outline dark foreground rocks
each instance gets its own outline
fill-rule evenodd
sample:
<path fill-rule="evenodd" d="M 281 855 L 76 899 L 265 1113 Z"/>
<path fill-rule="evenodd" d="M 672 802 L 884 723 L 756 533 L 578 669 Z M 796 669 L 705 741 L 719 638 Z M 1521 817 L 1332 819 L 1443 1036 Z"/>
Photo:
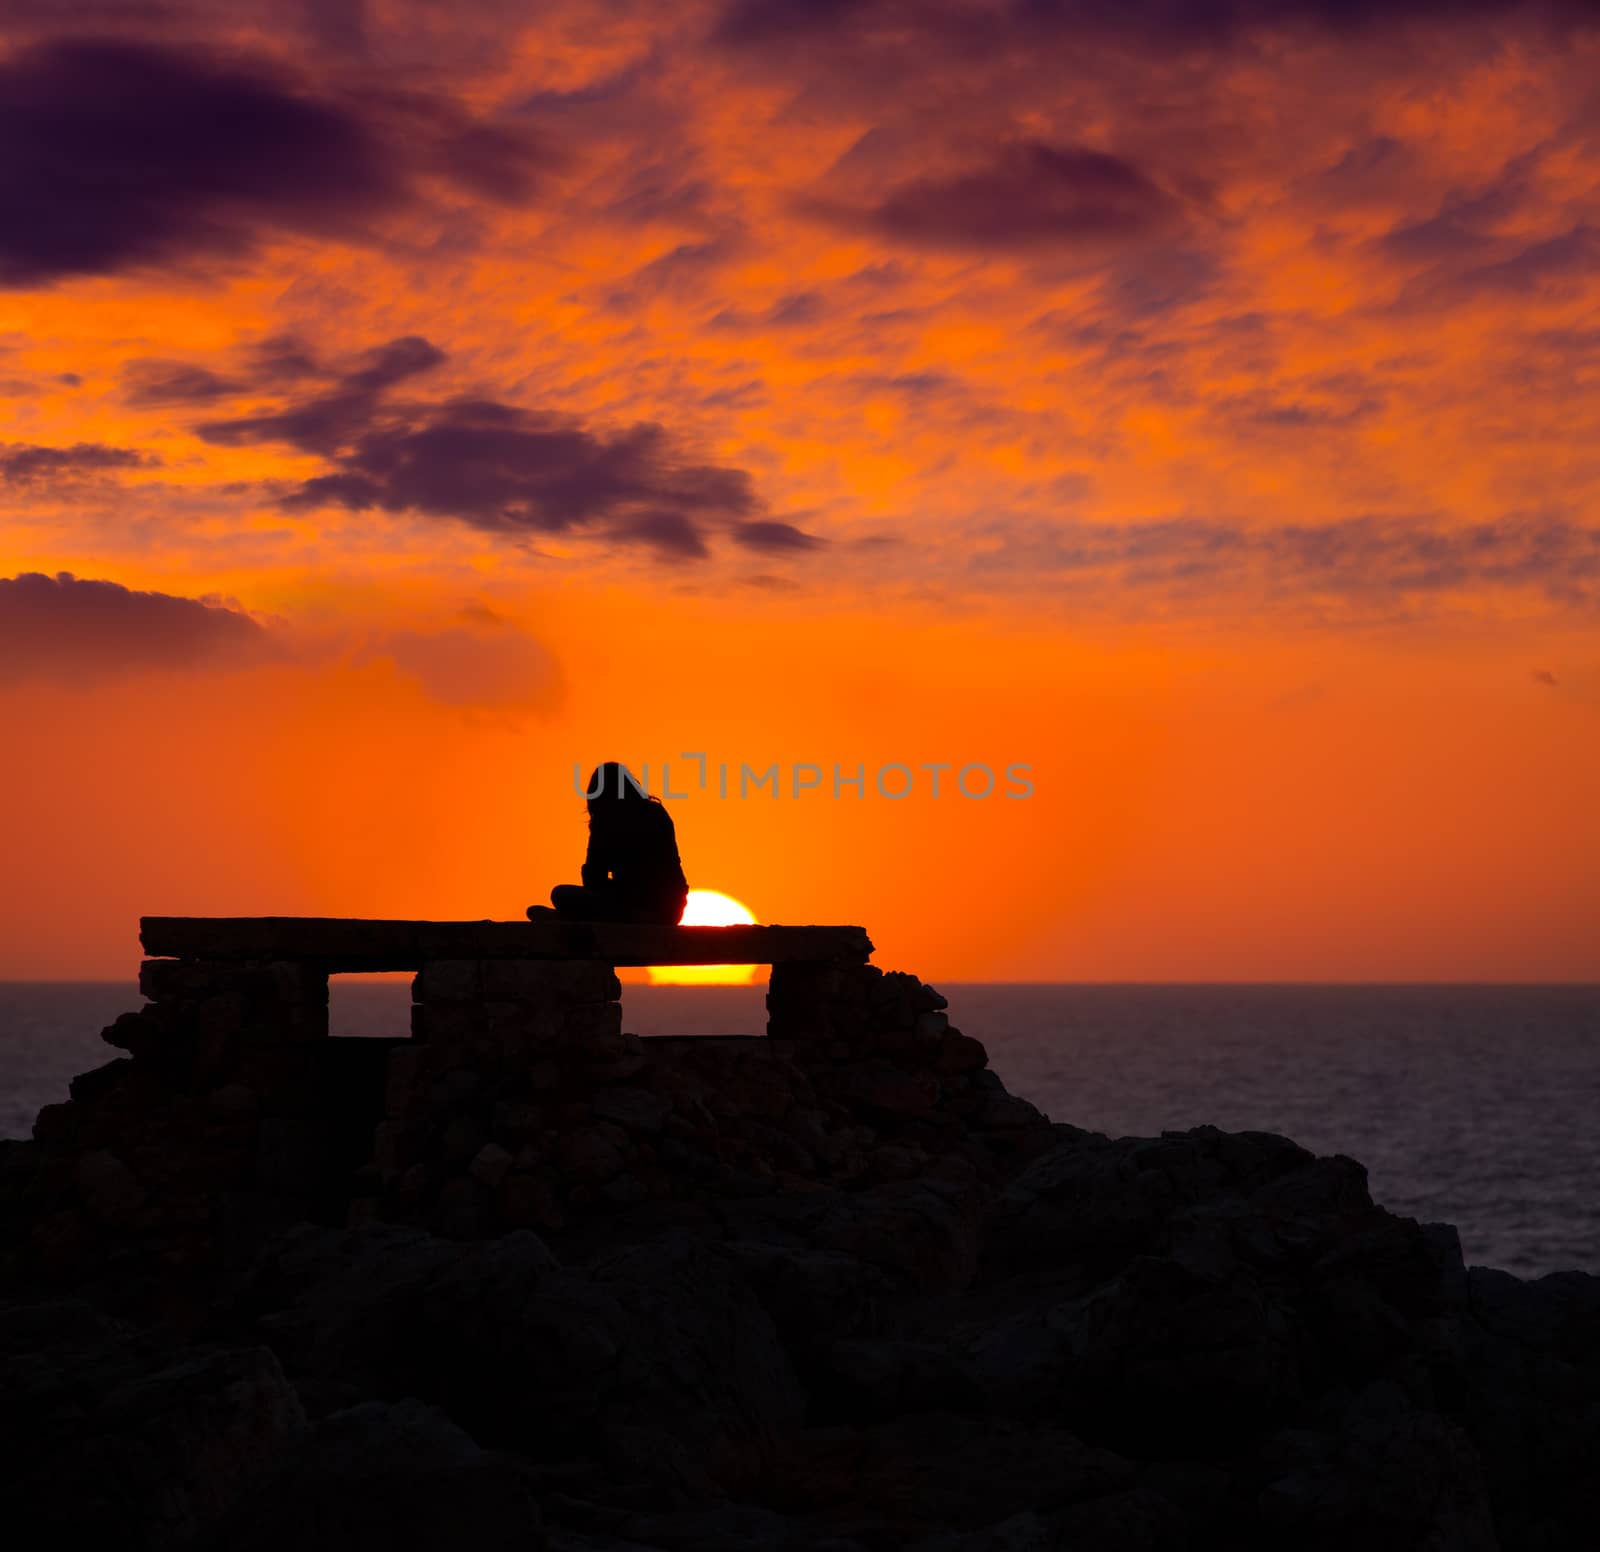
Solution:
<path fill-rule="evenodd" d="M 682 1049 L 600 1041 L 605 1071 L 565 1081 L 566 1129 L 484 1058 L 407 1057 L 429 1073 L 396 1104 L 409 1151 L 365 1193 L 347 1188 L 341 1221 L 249 1219 L 223 1255 L 204 1238 L 222 1211 L 179 1158 L 168 1169 L 195 1216 L 170 1263 L 156 1257 L 161 1144 L 124 1084 L 114 1115 L 131 1138 L 128 1164 L 89 1115 L 51 1122 L 77 1139 L 69 1204 L 49 1142 L 0 1146 L 0 1193 L 11 1247 L 0 1314 L 0 1514 L 10 1545 L 205 1549 L 518 1548 L 581 1552 L 750 1552 L 771 1548 L 937 1552 L 1267 1552 L 1561 1552 L 1593 1545 L 1600 1514 L 1600 1280 L 1574 1273 L 1527 1281 L 1463 1264 L 1454 1229 L 1398 1217 L 1373 1205 L 1361 1166 L 1269 1135 L 1198 1130 L 1117 1141 L 1046 1121 L 1005 1091 L 914 985 L 892 988 L 905 1015 L 870 1048 L 809 1058 L 803 1037 Z M 505 1179 L 543 1182 L 540 1228 L 497 1217 Z"/>

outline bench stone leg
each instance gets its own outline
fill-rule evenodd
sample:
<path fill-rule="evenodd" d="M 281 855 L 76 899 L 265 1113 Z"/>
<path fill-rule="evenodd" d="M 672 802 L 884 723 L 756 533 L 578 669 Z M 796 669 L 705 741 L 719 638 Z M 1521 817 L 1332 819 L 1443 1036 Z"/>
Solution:
<path fill-rule="evenodd" d="M 582 1126 L 576 1097 L 603 1083 L 624 1079 L 645 1062 L 639 1040 L 622 1032 L 621 985 L 611 965 L 592 961 L 435 960 L 424 963 L 413 982 L 412 1039 L 390 1052 L 383 1121 L 375 1129 L 371 1167 L 380 1189 L 358 1209 L 361 1214 L 418 1223 L 451 1236 L 469 1238 L 509 1224 L 539 1228 L 559 1226 L 562 1183 L 549 1137 L 566 1126 Z"/>

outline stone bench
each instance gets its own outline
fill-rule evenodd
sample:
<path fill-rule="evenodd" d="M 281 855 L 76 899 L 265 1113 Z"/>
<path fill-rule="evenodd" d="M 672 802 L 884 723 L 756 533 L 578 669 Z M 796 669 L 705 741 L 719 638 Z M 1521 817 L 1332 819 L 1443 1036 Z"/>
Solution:
<path fill-rule="evenodd" d="M 769 1036 L 819 1034 L 828 1021 L 824 1004 L 837 1000 L 838 978 L 868 969 L 873 944 L 860 926 L 798 925 L 673 926 L 547 921 L 441 921 L 291 917 L 146 917 L 141 918 L 141 992 L 151 1001 L 150 1018 L 128 1022 L 118 1043 L 128 1046 L 160 1025 L 194 1031 L 199 1049 L 297 1045 L 328 1034 L 328 977 L 335 973 L 414 972 L 412 1038 L 435 1039 L 465 1023 L 506 1022 L 500 1010 L 513 1003 L 543 1023 L 565 1020 L 575 1038 L 621 1031 L 619 966 L 762 964 L 774 966 L 767 998 Z"/>
<path fill-rule="evenodd" d="M 871 965 L 872 942 L 858 925 L 673 927 L 562 922 L 143 917 L 142 1007 L 120 1015 L 103 1036 L 127 1055 L 73 1080 L 70 1102 L 43 1109 L 34 1130 L 64 1201 L 82 1200 L 87 1222 L 137 1264 L 184 1265 L 208 1277 L 239 1250 L 300 1221 L 339 1225 L 374 1217 L 464 1238 L 522 1228 L 554 1233 L 650 1201 L 738 1198 L 773 1190 L 806 1192 L 907 1179 L 953 1151 L 957 1175 L 989 1157 L 970 1137 L 1046 1137 L 1049 1125 L 983 1077 L 984 1048 L 949 1025 L 943 996 L 914 976 Z M 765 1026 L 743 1036 L 645 1038 L 624 1031 L 619 965 L 771 964 Z M 378 1038 L 329 1038 L 328 987 L 333 973 L 411 972 L 410 1019 Z"/>
<path fill-rule="evenodd" d="M 325 973 L 419 971 L 430 961 L 548 960 L 597 961 L 612 966 L 759 964 L 863 965 L 874 948 L 863 927 L 815 925 L 670 926 L 549 921 L 440 921 L 289 917 L 146 917 L 141 918 L 141 944 L 151 958 L 227 963 L 250 962 L 293 962 Z"/>

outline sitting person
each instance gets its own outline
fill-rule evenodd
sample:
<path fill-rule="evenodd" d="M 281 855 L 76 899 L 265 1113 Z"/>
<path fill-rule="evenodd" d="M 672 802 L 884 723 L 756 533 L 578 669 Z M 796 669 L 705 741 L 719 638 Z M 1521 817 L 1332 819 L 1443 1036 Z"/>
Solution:
<path fill-rule="evenodd" d="M 527 913 L 532 920 L 554 914 L 570 921 L 678 924 L 687 900 L 688 887 L 679 857 L 673 821 L 659 798 L 646 797 L 622 765 L 608 761 L 591 774 L 587 788 L 589 839 L 579 885 L 559 884 L 551 890 L 552 907 L 532 906 Z"/>

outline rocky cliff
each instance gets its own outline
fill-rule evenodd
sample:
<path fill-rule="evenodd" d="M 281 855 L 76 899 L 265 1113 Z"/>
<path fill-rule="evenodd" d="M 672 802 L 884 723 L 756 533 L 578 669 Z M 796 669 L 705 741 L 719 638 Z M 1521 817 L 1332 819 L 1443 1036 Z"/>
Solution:
<path fill-rule="evenodd" d="M 34 1142 L 0 1145 L 0 1203 L 6 1226 L 0 1361 L 4 1526 L 20 1547 L 77 1536 L 128 1548 L 552 1548 L 562 1552 L 743 1552 L 771 1548 L 1042 1552 L 1046 1549 L 1568 1549 L 1593 1545 L 1600 1468 L 1600 1280 L 1573 1273 L 1528 1282 L 1463 1264 L 1454 1229 L 1402 1219 L 1372 1204 L 1361 1165 L 1269 1135 L 1194 1131 L 1116 1140 L 1049 1121 L 1005 1087 L 929 986 L 864 965 L 776 965 L 768 1037 L 643 1041 L 622 1032 L 608 966 L 439 961 L 419 974 L 413 1035 L 387 1043 L 328 1040 L 313 981 L 281 966 L 183 967 L 145 971 L 152 1004 L 107 1032 L 129 1055 L 75 1082 L 71 1103 L 44 1112 Z"/>

